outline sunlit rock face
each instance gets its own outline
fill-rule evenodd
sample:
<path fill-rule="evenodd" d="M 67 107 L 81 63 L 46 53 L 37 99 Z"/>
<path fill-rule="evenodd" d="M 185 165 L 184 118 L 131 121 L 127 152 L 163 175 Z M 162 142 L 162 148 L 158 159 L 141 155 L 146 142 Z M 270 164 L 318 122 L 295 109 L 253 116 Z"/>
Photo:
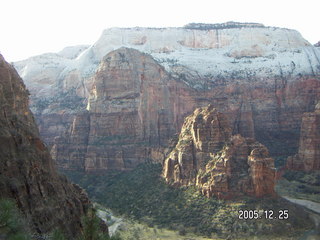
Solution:
<path fill-rule="evenodd" d="M 78 186 L 70 183 L 64 176 L 60 175 L 56 172 L 55 165 L 50 156 L 48 149 L 39 137 L 38 129 L 35 123 L 33 115 L 29 109 L 28 98 L 29 93 L 15 69 L 0 56 L 0 163 L 0 198 L 10 198 L 14 200 L 29 224 L 31 229 L 36 233 L 44 234 L 48 234 L 57 228 L 63 230 L 67 235 L 69 239 L 74 239 L 82 229 L 81 220 L 88 208 L 90 203 L 86 193 Z"/>
<path fill-rule="evenodd" d="M 167 182 L 178 186 L 189 185 L 195 185 L 199 187 L 204 195 L 210 197 L 214 195 L 220 198 L 231 198 L 245 194 L 257 197 L 269 196 L 274 196 L 275 173 L 274 160 L 269 157 L 269 153 L 266 147 L 251 138 L 245 138 L 239 135 L 232 135 L 230 126 L 228 121 L 224 114 L 220 113 L 210 105 L 207 107 L 196 109 L 193 114 L 187 117 L 182 127 L 178 142 L 175 147 L 164 161 L 163 176 Z"/>
<path fill-rule="evenodd" d="M 190 24 L 180 28 L 113 28 L 105 30 L 97 42 L 89 47 L 76 47 L 69 50 L 68 57 L 62 53 L 41 55 L 14 64 L 25 80 L 31 92 L 31 105 L 40 129 L 40 133 L 50 148 L 54 146 L 53 154 L 65 168 L 71 160 L 74 169 L 93 166 L 96 158 L 100 168 L 105 169 L 112 166 L 111 161 L 115 161 L 114 168 L 124 169 L 133 167 L 144 158 L 153 158 L 160 159 L 164 157 L 164 150 L 171 135 L 180 131 L 185 117 L 193 112 L 195 108 L 205 106 L 210 103 L 229 118 L 233 134 L 254 138 L 267 146 L 273 156 L 287 156 L 295 153 L 299 144 L 299 138 L 302 114 L 313 110 L 316 103 L 320 98 L 320 62 L 319 48 L 308 43 L 297 31 L 254 24 L 227 23 L 218 25 Z M 109 120 L 104 123 L 106 130 L 116 125 L 118 130 L 113 129 L 108 131 L 92 130 L 83 142 L 92 140 L 94 134 L 105 140 L 113 136 L 118 136 L 107 141 L 102 140 L 104 146 L 98 146 L 84 147 L 75 145 L 70 134 L 77 117 L 87 111 L 91 113 L 88 122 L 96 121 Z M 121 47 L 138 50 L 142 56 L 132 55 L 133 50 L 124 51 Z M 115 148 L 116 143 L 118 151 L 101 151 L 102 148 Z M 79 151 L 80 160 L 74 150 L 68 150 L 67 145 Z M 111 154 L 96 156 L 95 151 Z M 119 147 L 123 144 L 132 148 Z M 107 167 L 104 162 L 110 163 Z"/>
<path fill-rule="evenodd" d="M 315 170 L 320 170 L 320 101 L 316 106 L 314 112 L 307 112 L 303 114 L 302 119 L 300 135 L 299 149 L 297 155 L 291 156 L 287 159 L 287 166 L 289 169 L 310 171 Z"/>
<path fill-rule="evenodd" d="M 54 157 L 62 168 L 83 169 L 87 171 L 98 171 L 110 169 L 131 169 L 139 163 L 156 158 L 160 161 L 164 156 L 163 149 L 174 134 L 185 112 L 191 111 L 195 103 L 189 92 L 187 85 L 174 81 L 163 68 L 150 56 L 133 49 L 122 48 L 108 54 L 101 63 L 94 78 L 91 92 L 85 112 L 77 115 L 65 137 L 57 139 L 53 149 Z M 181 94 L 184 90 L 188 93 L 185 97 Z"/>

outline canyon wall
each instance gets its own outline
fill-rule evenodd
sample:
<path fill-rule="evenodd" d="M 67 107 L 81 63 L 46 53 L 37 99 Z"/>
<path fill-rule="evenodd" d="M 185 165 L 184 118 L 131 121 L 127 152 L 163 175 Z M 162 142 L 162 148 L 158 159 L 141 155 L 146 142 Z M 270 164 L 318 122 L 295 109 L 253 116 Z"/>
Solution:
<path fill-rule="evenodd" d="M 123 170 L 130 169 L 142 162 L 156 158 L 160 160 L 164 158 L 163 150 L 170 139 L 176 132 L 186 112 L 192 111 L 195 104 L 194 100 L 190 95 L 190 91 L 185 84 L 174 81 L 160 64 L 156 62 L 151 56 L 132 49 L 122 48 L 108 54 L 101 63 L 93 80 L 93 85 L 86 110 L 76 115 L 70 128 L 64 136 L 56 138 L 51 152 L 61 167 L 72 169 L 84 169 L 88 171 L 97 171 L 111 169 L 119 169 Z"/>
<path fill-rule="evenodd" d="M 300 137 L 298 153 L 296 155 L 288 157 L 287 162 L 287 169 L 308 171 L 315 170 L 320 170 L 320 101 L 316 106 L 314 112 L 307 112 L 303 114 L 300 133 Z"/>
<path fill-rule="evenodd" d="M 41 133 L 61 168 L 100 170 L 110 169 L 130 169 L 142 161 L 154 160 L 163 161 L 169 139 L 180 131 L 185 117 L 193 112 L 195 108 L 211 104 L 227 116 L 231 125 L 232 133 L 256 139 L 268 147 L 272 156 L 288 156 L 294 154 L 298 147 L 302 114 L 312 110 L 320 97 L 320 50 L 303 39 L 299 33 L 293 30 L 262 26 L 264 25 L 230 23 L 225 25 L 192 24 L 182 28 L 114 28 L 105 30 L 99 40 L 91 46 L 86 48 L 74 47 L 73 59 L 62 54 L 46 54 L 15 63 L 15 67 L 19 70 L 31 91 L 31 105 L 36 117 Z"/>
<path fill-rule="evenodd" d="M 240 134 L 245 137 L 255 138 L 269 147 L 274 156 L 291 155 L 297 147 L 302 113 L 315 104 L 315 99 L 319 98 L 319 81 L 317 77 L 308 77 L 292 79 L 288 82 L 281 79 L 264 79 L 264 81 L 245 81 L 236 78 L 224 84 L 218 85 L 209 90 L 194 89 L 184 82 L 175 78 L 150 56 L 133 49 L 121 48 L 110 53 L 105 57 L 93 78 L 93 85 L 86 110 L 76 115 L 65 136 L 56 138 L 57 142 L 53 146 L 54 157 L 62 168 L 84 169 L 88 171 L 96 171 L 110 169 L 129 169 L 144 161 L 150 160 L 163 161 L 170 138 L 180 130 L 185 117 L 198 107 L 205 106 L 210 103 L 227 116 L 231 125 L 232 134 Z"/>
<path fill-rule="evenodd" d="M 39 137 L 39 132 L 34 119 L 33 115 L 29 109 L 28 98 L 29 93 L 15 69 L 0 56 L 0 163 L 0 198 L 10 198 L 14 200 L 30 225 L 30 228 L 35 232 L 41 234 L 47 234 L 58 228 L 65 232 L 70 240 L 79 234 L 82 228 L 81 221 L 82 216 L 86 213 L 90 203 L 86 193 L 78 186 L 69 182 L 64 176 L 60 175 L 56 172 L 55 165 L 50 156 L 48 149 Z"/>

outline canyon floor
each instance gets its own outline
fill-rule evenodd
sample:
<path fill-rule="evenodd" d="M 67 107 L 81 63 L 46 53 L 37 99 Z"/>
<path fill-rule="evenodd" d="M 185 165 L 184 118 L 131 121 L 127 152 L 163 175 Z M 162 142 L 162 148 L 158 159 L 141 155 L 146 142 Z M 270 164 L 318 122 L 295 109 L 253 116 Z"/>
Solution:
<path fill-rule="evenodd" d="M 91 175 L 73 171 L 62 171 L 73 181 L 79 184 L 87 190 L 90 197 L 101 205 L 111 209 L 115 216 L 123 219 L 123 225 L 119 227 L 119 233 L 123 239 L 143 239 L 269 239 L 308 239 L 315 234 L 314 227 L 314 221 L 303 208 L 282 198 L 272 199 L 264 199 L 244 198 L 231 201 L 219 200 L 215 198 L 206 198 L 193 188 L 174 188 L 166 184 L 158 177 L 161 173 L 161 166 L 153 164 L 142 164 L 132 171 L 126 172 L 110 172 L 102 175 Z M 289 220 L 268 220 L 264 219 L 252 220 L 238 220 L 238 212 L 242 209 L 284 209 L 289 209 Z"/>

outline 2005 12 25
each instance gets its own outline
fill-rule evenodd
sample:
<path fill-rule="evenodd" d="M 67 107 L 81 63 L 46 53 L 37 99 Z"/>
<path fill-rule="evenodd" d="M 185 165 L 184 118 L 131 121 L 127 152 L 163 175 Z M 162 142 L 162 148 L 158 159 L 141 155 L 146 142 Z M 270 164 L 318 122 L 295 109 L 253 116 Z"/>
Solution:
<path fill-rule="evenodd" d="M 264 219 L 272 220 L 277 219 L 281 220 L 285 220 L 289 218 L 289 210 L 285 209 L 277 210 L 268 209 L 270 210 L 239 210 L 238 213 L 238 218 L 242 220 Z"/>

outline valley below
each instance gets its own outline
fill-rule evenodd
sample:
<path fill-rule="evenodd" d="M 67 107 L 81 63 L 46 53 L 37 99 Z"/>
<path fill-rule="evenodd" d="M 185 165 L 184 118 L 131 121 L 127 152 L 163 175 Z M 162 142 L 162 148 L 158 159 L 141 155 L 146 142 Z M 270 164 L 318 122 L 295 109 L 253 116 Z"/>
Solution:
<path fill-rule="evenodd" d="M 280 197 L 268 199 L 243 198 L 226 201 L 203 197 L 196 188 L 186 188 L 182 189 L 171 187 L 164 183 L 160 176 L 161 172 L 161 165 L 149 164 L 144 164 L 129 172 L 111 172 L 101 175 L 93 175 L 72 171 L 63 171 L 71 180 L 78 183 L 86 189 L 91 199 L 108 208 L 123 221 L 123 225 L 118 228 L 123 239 L 132 239 L 134 232 L 139 232 L 137 239 L 147 239 L 153 236 L 157 239 L 272 239 L 299 239 L 307 234 L 311 236 L 316 230 L 314 220 L 304 208 Z M 245 209 L 271 209 L 276 212 L 280 209 L 289 209 L 289 220 L 269 220 L 265 219 L 245 220 L 240 220 L 238 211 Z"/>

